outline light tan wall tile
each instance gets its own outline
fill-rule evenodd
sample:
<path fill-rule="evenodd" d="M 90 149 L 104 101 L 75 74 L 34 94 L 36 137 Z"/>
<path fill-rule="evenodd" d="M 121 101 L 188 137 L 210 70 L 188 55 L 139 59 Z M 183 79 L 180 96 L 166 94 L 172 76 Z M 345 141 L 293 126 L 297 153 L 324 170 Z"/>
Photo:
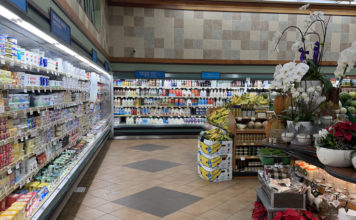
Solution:
<path fill-rule="evenodd" d="M 203 50 L 199 49 L 184 49 L 183 53 L 183 57 L 186 59 L 197 59 L 197 57 L 203 57 Z"/>

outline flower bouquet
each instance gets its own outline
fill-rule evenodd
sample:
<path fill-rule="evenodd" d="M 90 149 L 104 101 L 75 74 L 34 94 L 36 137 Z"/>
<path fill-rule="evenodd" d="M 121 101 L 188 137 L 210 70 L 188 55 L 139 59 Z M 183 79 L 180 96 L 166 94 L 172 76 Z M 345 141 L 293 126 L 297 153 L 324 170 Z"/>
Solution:
<path fill-rule="evenodd" d="M 286 210 L 281 212 L 277 212 L 274 217 L 273 220 L 318 220 L 321 218 L 315 217 L 315 214 L 309 211 L 305 210 L 298 210 L 292 209 L 288 209 Z"/>
<path fill-rule="evenodd" d="M 347 167 L 351 166 L 351 155 L 354 150 L 356 150 L 356 123 L 352 123 L 348 121 L 344 122 L 339 122 L 333 125 L 326 129 L 319 131 L 318 139 L 316 142 L 317 156 L 322 164 L 337 167 Z"/>

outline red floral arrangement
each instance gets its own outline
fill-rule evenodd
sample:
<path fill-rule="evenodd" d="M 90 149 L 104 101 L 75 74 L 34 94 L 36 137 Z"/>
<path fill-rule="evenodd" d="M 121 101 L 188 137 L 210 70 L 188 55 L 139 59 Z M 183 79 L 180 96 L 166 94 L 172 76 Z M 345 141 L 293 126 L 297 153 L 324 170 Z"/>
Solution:
<path fill-rule="evenodd" d="M 334 137 L 338 138 L 345 139 L 350 142 L 355 134 L 356 134 L 356 123 L 352 123 L 348 121 L 344 121 L 346 122 L 339 122 L 331 126 L 330 126 L 328 130 L 332 133 Z"/>
<path fill-rule="evenodd" d="M 351 150 L 356 149 L 356 123 L 352 123 L 348 121 L 344 121 L 346 122 L 339 122 L 333 125 L 326 129 L 319 131 L 319 134 L 321 138 L 319 142 L 319 146 L 322 147 L 332 149 L 347 150 Z"/>
<path fill-rule="evenodd" d="M 319 217 L 315 217 L 313 213 L 309 211 L 303 210 L 297 211 L 299 210 L 291 209 L 290 208 L 282 212 L 277 212 L 274 217 L 273 220 L 317 220 L 321 219 Z"/>
<path fill-rule="evenodd" d="M 254 207 L 252 215 L 252 219 L 255 220 L 267 220 L 267 211 L 263 205 L 262 203 L 256 201 L 254 204 Z"/>

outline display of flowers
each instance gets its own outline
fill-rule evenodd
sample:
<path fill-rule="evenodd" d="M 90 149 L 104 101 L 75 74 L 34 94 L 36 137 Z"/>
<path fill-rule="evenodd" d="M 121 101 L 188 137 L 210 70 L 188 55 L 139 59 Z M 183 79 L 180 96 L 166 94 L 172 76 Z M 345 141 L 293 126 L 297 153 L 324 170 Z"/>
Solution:
<path fill-rule="evenodd" d="M 276 212 L 275 217 L 274 215 L 273 220 L 317 220 L 321 219 L 319 218 L 313 213 L 309 211 L 305 210 L 297 210 L 289 208 L 289 209 L 286 210 L 281 212 Z"/>
<path fill-rule="evenodd" d="M 342 78 L 346 75 L 345 74 L 351 71 L 354 67 L 354 65 L 356 61 L 356 41 L 354 42 L 353 42 L 351 47 L 347 48 L 340 53 L 340 57 L 338 60 L 338 64 L 336 69 L 334 73 L 335 76 L 340 82 L 341 85 Z"/>
<path fill-rule="evenodd" d="M 332 85 L 329 79 L 322 75 L 320 70 L 321 66 L 320 64 L 323 57 L 327 30 L 330 19 L 330 16 L 325 20 L 323 12 L 313 12 L 305 18 L 303 29 L 297 26 L 289 26 L 281 32 L 276 32 L 273 40 L 275 43 L 275 49 L 278 53 L 278 47 L 279 43 L 286 32 L 291 29 L 296 30 L 297 38 L 296 42 L 292 46 L 292 51 L 300 54 L 299 59 L 300 63 L 304 64 L 304 66 L 299 66 L 303 69 L 301 79 L 299 79 L 300 75 L 295 76 L 295 72 L 288 71 L 283 74 L 278 74 L 276 75 L 285 80 L 288 76 L 293 78 L 289 80 L 280 82 L 275 75 L 275 81 L 272 85 L 272 88 L 276 89 L 281 89 L 285 92 L 288 88 L 290 83 L 289 82 L 293 80 L 317 80 L 322 82 L 324 94 L 331 90 Z M 292 66 L 298 69 L 300 67 L 293 62 L 286 64 L 288 67 Z M 307 5 L 300 7 L 303 11 L 309 6 Z M 316 31 L 316 25 L 320 26 L 321 31 Z M 277 65 L 276 72 L 282 67 L 278 66 Z M 308 68 L 304 67 L 308 65 Z M 294 65 L 290 64 L 294 63 Z"/>
<path fill-rule="evenodd" d="M 303 87 L 295 88 L 291 88 L 290 93 L 292 98 L 290 103 L 291 105 L 289 109 L 285 111 L 282 117 L 287 120 L 290 120 L 295 122 L 304 121 L 312 121 L 314 116 L 320 108 L 320 106 L 325 102 L 325 97 L 321 96 L 322 88 L 319 86 L 311 86 L 305 90 Z"/>
<path fill-rule="evenodd" d="M 278 89 L 282 89 L 284 93 L 285 92 L 289 92 L 292 88 L 295 88 L 296 84 L 300 82 L 305 74 L 309 71 L 309 66 L 304 63 L 300 63 L 296 64 L 295 62 L 290 62 L 283 65 L 277 65 L 275 71 L 274 75 L 274 79 L 271 85 L 271 88 Z"/>
<path fill-rule="evenodd" d="M 319 131 L 319 138 L 318 145 L 321 147 L 333 149 L 345 150 L 349 150 L 356 149 L 356 123 L 352 123 L 348 121 L 344 121 L 346 122 L 339 122 L 333 125 L 326 129 Z"/>

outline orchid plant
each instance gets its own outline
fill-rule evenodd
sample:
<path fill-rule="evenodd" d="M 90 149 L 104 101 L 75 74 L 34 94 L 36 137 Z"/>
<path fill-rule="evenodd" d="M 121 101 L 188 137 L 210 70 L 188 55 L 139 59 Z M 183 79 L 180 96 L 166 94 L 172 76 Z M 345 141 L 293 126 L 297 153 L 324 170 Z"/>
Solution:
<path fill-rule="evenodd" d="M 339 87 L 341 84 L 341 82 L 347 72 L 350 72 L 354 67 L 354 65 L 356 61 L 356 41 L 354 42 L 353 42 L 351 47 L 347 48 L 340 53 L 340 57 L 338 60 L 338 64 L 334 74 L 336 78 L 339 82 Z"/>
<path fill-rule="evenodd" d="M 331 17 L 324 19 L 324 13 L 316 11 L 307 16 L 305 20 L 303 29 L 297 26 L 292 25 L 286 28 L 281 32 L 276 32 L 273 40 L 275 43 L 275 49 L 278 53 L 278 46 L 284 35 L 288 30 L 293 29 L 297 30 L 298 37 L 297 41 L 293 44 L 291 49 L 296 52 L 300 52 L 300 62 L 305 64 L 309 66 L 308 71 L 303 76 L 301 80 L 319 80 L 323 83 L 324 87 L 324 93 L 328 92 L 332 86 L 330 81 L 320 73 L 321 63 L 324 53 L 325 43 L 328 25 Z M 321 31 L 316 31 L 315 27 L 318 23 L 321 27 Z M 300 8 L 301 10 L 305 10 L 309 5 L 305 5 Z M 313 41 L 315 38 L 316 37 L 317 41 Z M 309 51 L 312 50 L 312 53 Z"/>
<path fill-rule="evenodd" d="M 291 97 L 291 104 L 290 108 L 286 110 L 282 116 L 282 118 L 296 122 L 305 121 L 312 121 L 318 110 L 325 100 L 325 96 L 321 96 L 322 88 L 319 86 L 311 86 L 305 91 L 303 87 L 296 88 L 292 88 L 290 91 Z"/>

